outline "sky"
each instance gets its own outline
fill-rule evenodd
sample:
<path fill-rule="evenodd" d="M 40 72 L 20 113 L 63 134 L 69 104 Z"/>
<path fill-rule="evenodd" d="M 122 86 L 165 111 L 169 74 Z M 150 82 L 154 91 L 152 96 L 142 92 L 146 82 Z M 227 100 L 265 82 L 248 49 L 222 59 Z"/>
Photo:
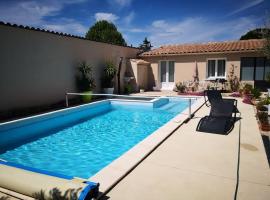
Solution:
<path fill-rule="evenodd" d="M 42 28 L 71 34 L 80 36 L 84 36 L 88 30 L 97 20 L 107 20 L 114 23 L 122 34 L 128 45 L 137 46 L 147 37 L 155 48 L 162 45 L 175 44 L 219 41 L 238 40 L 242 35 L 248 31 L 258 27 L 264 27 L 270 17 L 270 0 L 147 0 L 45 0 L 0 0 L 0 21 Z"/>

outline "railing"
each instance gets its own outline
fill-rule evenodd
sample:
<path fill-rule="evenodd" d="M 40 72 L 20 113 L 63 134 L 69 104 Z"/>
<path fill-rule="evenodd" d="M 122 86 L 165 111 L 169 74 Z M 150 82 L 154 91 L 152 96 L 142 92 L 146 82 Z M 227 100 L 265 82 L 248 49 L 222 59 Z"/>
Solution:
<path fill-rule="evenodd" d="M 148 99 L 146 98 L 151 99 L 159 97 L 163 97 L 161 96 L 137 96 L 125 95 L 109 94 L 102 94 L 88 93 L 90 94 L 84 93 L 66 93 L 65 97 L 66 101 L 66 107 L 69 107 L 68 96 L 99 96 L 116 97 L 121 97 L 142 99 L 140 98 Z M 197 98 L 195 97 L 181 97 L 181 99 L 188 99 L 189 105 L 189 119 L 193 118 L 192 117 L 191 111 L 192 113 L 191 106 L 191 101 L 193 100 L 197 100 Z"/>

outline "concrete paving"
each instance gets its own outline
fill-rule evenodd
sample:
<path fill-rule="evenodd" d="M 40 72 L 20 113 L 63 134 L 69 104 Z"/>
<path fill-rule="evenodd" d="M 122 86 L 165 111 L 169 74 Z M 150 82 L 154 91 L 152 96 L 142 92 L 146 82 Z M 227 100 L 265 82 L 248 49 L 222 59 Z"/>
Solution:
<path fill-rule="evenodd" d="M 209 114 L 209 108 L 205 106 L 196 113 L 194 118 L 182 126 L 138 166 L 111 190 L 103 199 L 120 200 L 151 199 L 155 200 L 204 199 L 210 200 L 215 199 L 223 200 L 234 199 L 237 182 L 239 182 L 237 194 L 237 199 L 250 200 L 270 200 L 270 171 L 263 144 L 255 117 L 254 107 L 241 103 L 241 98 L 238 101 L 238 107 L 242 115 L 242 119 L 236 122 L 234 129 L 229 135 L 224 135 L 196 132 L 196 127 L 201 117 Z M 238 166 L 238 152 L 240 149 L 240 161 Z M 237 170 L 239 173 L 239 181 L 237 178 Z"/>

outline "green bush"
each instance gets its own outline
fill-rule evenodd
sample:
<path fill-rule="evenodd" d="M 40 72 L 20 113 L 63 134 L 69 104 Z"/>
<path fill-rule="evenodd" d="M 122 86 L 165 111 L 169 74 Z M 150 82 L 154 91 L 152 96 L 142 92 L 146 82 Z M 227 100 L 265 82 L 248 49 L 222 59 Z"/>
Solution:
<path fill-rule="evenodd" d="M 268 97 L 263 100 L 263 101 L 265 105 L 266 105 L 270 104 L 270 97 Z"/>
<path fill-rule="evenodd" d="M 117 68 L 116 67 L 112 62 L 109 61 L 105 63 L 104 75 L 101 80 L 102 86 L 104 88 L 112 88 L 114 84 L 113 85 L 113 80 L 117 72 Z"/>
<path fill-rule="evenodd" d="M 186 89 L 186 87 L 183 83 L 180 82 L 176 83 L 175 87 L 176 85 L 176 90 L 181 93 L 184 93 Z"/>
<path fill-rule="evenodd" d="M 96 87 L 94 77 L 93 79 L 92 71 L 92 67 L 89 65 L 84 61 L 83 61 L 79 63 L 78 70 L 79 73 L 77 74 L 76 79 L 77 87 L 80 92 L 89 91 L 90 91 Z"/>
<path fill-rule="evenodd" d="M 251 92 L 253 88 L 253 86 L 251 84 L 245 83 L 243 87 L 243 93 L 246 94 L 251 94 Z"/>
<path fill-rule="evenodd" d="M 260 98 L 261 94 L 261 93 L 260 89 L 256 88 L 252 88 L 251 91 L 251 93 L 255 99 L 256 99 Z"/>
<path fill-rule="evenodd" d="M 129 84 L 128 84 L 124 86 L 124 90 L 125 94 L 129 94 L 132 93 L 132 86 Z"/>
<path fill-rule="evenodd" d="M 259 111 L 267 111 L 268 109 L 264 106 L 266 105 L 264 101 L 261 101 L 256 104 L 256 109 Z"/>
<path fill-rule="evenodd" d="M 262 124 L 269 124 L 268 117 L 268 113 L 266 112 L 259 112 L 258 111 L 257 116 L 259 120 Z"/>

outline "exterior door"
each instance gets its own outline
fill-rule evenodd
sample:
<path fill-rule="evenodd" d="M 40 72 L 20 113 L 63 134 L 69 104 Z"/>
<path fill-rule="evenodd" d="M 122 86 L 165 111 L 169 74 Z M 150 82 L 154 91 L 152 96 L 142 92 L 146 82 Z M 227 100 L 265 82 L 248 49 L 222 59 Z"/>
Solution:
<path fill-rule="evenodd" d="M 175 66 L 174 61 L 161 61 L 160 64 L 160 74 L 161 90 L 173 90 L 175 84 L 174 81 L 174 71 Z"/>

